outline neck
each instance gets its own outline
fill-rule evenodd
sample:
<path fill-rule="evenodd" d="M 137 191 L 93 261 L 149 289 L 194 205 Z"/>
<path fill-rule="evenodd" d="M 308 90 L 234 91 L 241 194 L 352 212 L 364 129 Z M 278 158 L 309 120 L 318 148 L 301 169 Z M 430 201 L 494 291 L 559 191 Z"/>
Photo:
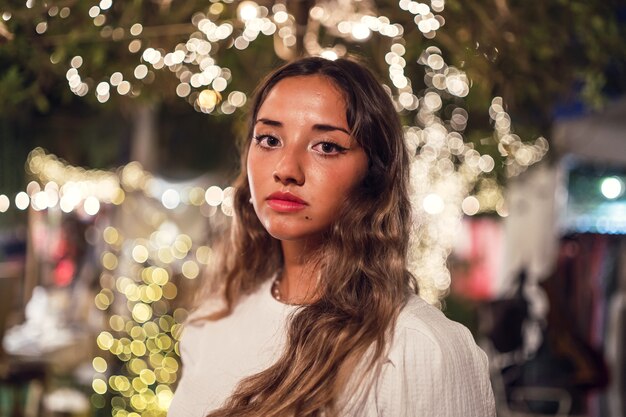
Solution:
<path fill-rule="evenodd" d="M 318 297 L 317 287 L 319 270 L 310 263 L 311 258 L 318 247 L 319 246 L 308 241 L 281 241 L 284 262 L 282 272 L 278 283 L 281 301 L 292 304 L 309 304 L 315 301 Z"/>

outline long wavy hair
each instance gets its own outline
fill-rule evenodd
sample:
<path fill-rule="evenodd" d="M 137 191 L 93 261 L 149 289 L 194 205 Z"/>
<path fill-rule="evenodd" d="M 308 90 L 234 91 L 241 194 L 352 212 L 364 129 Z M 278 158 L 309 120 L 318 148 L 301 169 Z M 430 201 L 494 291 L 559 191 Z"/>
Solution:
<path fill-rule="evenodd" d="M 225 308 L 210 318 L 215 320 L 230 314 L 242 295 L 252 292 L 282 267 L 281 243 L 269 235 L 258 219 L 249 200 L 251 196 L 246 169 L 246 161 L 254 124 L 260 107 L 273 87 L 283 79 L 298 76 L 324 76 L 342 92 L 347 106 L 346 115 L 351 134 L 364 150 L 370 165 L 364 178 L 348 197 L 345 205 L 327 232 L 324 244 L 312 261 L 321 272 L 319 300 L 298 309 L 289 322 L 286 347 L 278 361 L 266 370 L 242 380 L 221 409 L 211 412 L 209 417 L 228 416 L 333 416 L 339 413 L 349 389 L 365 383 L 367 371 L 383 356 L 397 317 L 410 294 L 417 292 L 417 283 L 407 269 L 407 253 L 410 226 L 409 177 L 409 161 L 398 116 L 389 95 L 368 69 L 351 59 L 328 60 L 310 56 L 287 64 L 269 75 L 259 86 L 252 104 L 247 140 L 242 149 L 241 173 L 235 182 L 234 217 L 228 238 L 223 244 L 211 289 L 218 292 L 225 302 Z M 355 373 L 361 375 L 355 384 Z"/>

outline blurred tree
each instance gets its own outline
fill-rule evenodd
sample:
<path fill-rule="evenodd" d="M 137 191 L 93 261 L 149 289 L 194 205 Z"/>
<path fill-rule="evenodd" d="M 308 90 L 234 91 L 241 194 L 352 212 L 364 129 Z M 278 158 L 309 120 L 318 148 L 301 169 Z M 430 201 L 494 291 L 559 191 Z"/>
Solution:
<path fill-rule="evenodd" d="M 413 14 L 401 9 L 396 1 L 379 1 L 369 7 L 403 26 L 415 59 L 426 45 L 438 45 L 453 64 L 463 66 L 473 81 L 473 92 L 488 101 L 494 93 L 503 95 L 514 106 L 532 105 L 549 115 L 551 102 L 571 90 L 573 83 L 583 84 L 581 93 L 588 102 L 599 105 L 610 74 L 624 74 L 626 55 L 624 6 L 616 0 L 551 0 L 535 3 L 512 0 L 448 0 L 442 13 L 446 26 L 432 39 L 423 38 L 415 26 Z M 49 110 L 51 100 L 69 100 L 67 87 L 58 81 L 64 80 L 71 57 L 80 56 L 94 83 L 117 72 L 130 75 L 141 60 L 140 52 L 148 46 L 157 49 L 172 50 L 197 30 L 191 19 L 197 13 L 204 13 L 214 21 L 235 22 L 240 2 L 184 0 L 173 3 L 169 0 L 114 2 L 44 1 L 11 1 L 0 7 L 0 46 L 0 112 L 5 115 L 33 107 L 44 113 Z M 237 80 L 247 91 L 267 69 L 277 63 L 271 41 L 251 43 L 252 53 L 242 53 L 226 41 L 221 51 L 211 54 L 227 61 L 231 70 L 248 75 Z M 175 99 L 176 78 L 157 70 L 133 96 L 151 102 Z M 286 2 L 287 9 L 297 17 L 299 25 L 306 25 L 312 1 Z M 375 44 L 365 50 L 364 43 L 355 42 L 347 46 L 371 55 L 378 47 L 376 43 L 387 40 L 373 37 L 367 43 Z M 304 52 L 300 36 L 295 56 Z M 324 42 L 334 44 L 326 30 Z M 624 89 L 623 78 L 612 77 Z M 415 78 L 419 78 L 419 71 L 413 68 Z M 271 7 L 269 1 L 259 4 Z"/>
<path fill-rule="evenodd" d="M 198 110 L 201 90 L 189 82 L 187 61 L 163 65 L 164 55 L 175 52 L 192 39 L 199 39 L 207 33 L 205 23 L 219 26 L 205 55 L 212 62 L 196 63 L 200 70 L 212 64 L 227 70 L 228 91 L 250 92 L 261 76 L 282 60 L 305 54 L 311 33 L 317 45 L 366 56 L 387 80 L 385 57 L 395 37 L 366 34 L 362 39 L 346 36 L 330 26 L 320 25 L 312 16 L 313 1 L 259 2 L 261 13 L 273 19 L 276 30 L 242 34 L 245 8 L 250 2 L 179 0 L 161 0 L 124 2 L 107 0 L 88 2 L 72 0 L 46 1 L 7 1 L 0 8 L 0 117 L 3 137 L 17 137 L 19 120 L 30 121 L 34 115 L 49 114 L 68 107 L 79 114 L 108 115 L 111 120 L 120 119 L 132 124 L 141 108 L 150 107 L 157 116 L 187 101 Z M 480 140 L 489 134 L 489 118 L 484 116 L 493 96 L 502 96 L 513 115 L 516 128 L 531 135 L 546 134 L 552 118 L 555 104 L 565 100 L 581 100 L 593 107 L 599 107 L 609 92 L 624 92 L 626 75 L 626 28 L 623 5 L 616 0 L 547 0 L 539 3 L 514 0 L 447 0 L 432 0 L 428 7 L 441 11 L 438 21 L 446 26 L 437 31 L 423 31 L 418 24 L 424 4 L 409 0 L 362 2 L 321 2 L 335 12 L 323 22 L 349 20 L 349 13 L 387 17 L 392 24 L 401 25 L 406 49 L 406 73 L 416 92 L 427 88 L 423 67 L 415 64 L 426 47 L 437 46 L 445 60 L 466 72 L 472 84 L 464 105 L 472 116 L 466 136 L 480 146 Z M 107 154 L 132 156 L 132 146 L 110 139 L 110 146 L 125 149 Z M 223 137 L 232 136 L 234 131 L 222 131 L 234 120 L 228 116 L 216 134 Z M 150 48 L 160 52 L 160 59 L 145 55 Z M 276 16 L 286 10 L 284 25 Z M 222 37 L 220 30 L 240 33 Z M 99 159 L 92 154 L 81 164 Z M 158 161 L 167 165 L 168 158 L 160 155 Z M 293 28 L 293 34 L 284 35 L 285 28 Z M 3 155 L 2 164 L 12 163 Z M 220 108 L 210 112 L 219 117 Z"/>
<path fill-rule="evenodd" d="M 527 123 L 538 123 L 544 129 L 551 121 L 555 104 L 566 99 L 584 101 L 591 109 L 600 107 L 608 95 L 625 92 L 626 85 L 626 6 L 620 1 L 556 0 L 529 2 L 510 0 L 479 1 L 475 0 L 449 0 L 446 4 L 447 28 L 438 34 L 438 41 L 454 58 L 457 63 L 462 64 L 474 82 L 472 92 L 483 100 L 492 95 L 501 95 L 514 112 L 524 116 Z"/>

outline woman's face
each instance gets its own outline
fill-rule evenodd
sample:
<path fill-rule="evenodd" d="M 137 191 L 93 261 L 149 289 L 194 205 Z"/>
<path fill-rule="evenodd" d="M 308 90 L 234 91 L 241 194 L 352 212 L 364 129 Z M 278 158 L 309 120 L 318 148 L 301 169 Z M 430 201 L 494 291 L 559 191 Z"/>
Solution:
<path fill-rule="evenodd" d="M 247 160 L 247 168 L 252 200 L 256 214 L 269 234 L 282 241 L 304 240 L 316 243 L 334 220 L 350 191 L 364 178 L 368 165 L 367 156 L 359 144 L 351 137 L 346 116 L 346 104 L 341 91 L 327 78 L 316 75 L 285 78 L 273 87 L 258 111 Z"/>

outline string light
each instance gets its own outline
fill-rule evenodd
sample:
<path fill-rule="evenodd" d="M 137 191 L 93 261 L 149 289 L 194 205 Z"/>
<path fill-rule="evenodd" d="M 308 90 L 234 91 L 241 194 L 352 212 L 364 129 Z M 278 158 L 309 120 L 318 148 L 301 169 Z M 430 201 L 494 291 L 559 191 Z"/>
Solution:
<path fill-rule="evenodd" d="M 409 263 L 420 279 L 420 295 L 436 305 L 448 291 L 451 279 L 446 264 L 462 216 L 495 210 L 501 216 L 509 215 L 499 185 L 490 174 L 503 162 L 508 178 L 518 175 L 544 157 L 548 150 L 547 140 L 541 137 L 528 143 L 515 134 L 502 98 L 494 97 L 488 111 L 494 130 L 492 139 L 502 159 L 497 161 L 489 154 L 482 154 L 463 138 L 469 116 L 462 99 L 468 95 L 472 82 L 463 70 L 447 63 L 441 49 L 430 45 L 422 51 L 416 63 L 424 70 L 425 91 L 415 91 L 406 71 L 415 72 L 405 57 L 410 40 L 405 38 L 405 31 L 432 40 L 444 25 L 444 0 L 426 2 L 399 0 L 398 5 L 411 19 L 413 31 L 378 14 L 371 2 L 319 2 L 310 9 L 302 46 L 307 54 L 334 60 L 347 54 L 347 44 L 360 43 L 377 36 L 387 38 L 390 46 L 385 55 L 390 93 L 397 111 L 406 115 L 405 140 L 413 157 L 411 162 L 412 204 L 415 218 Z M 29 155 L 26 166 L 36 183 L 13 198 L 0 194 L 0 212 L 6 212 L 13 202 L 17 209 L 76 211 L 95 216 L 108 205 L 124 205 L 130 193 L 139 193 L 155 201 L 163 210 L 152 214 L 154 232 L 143 238 L 126 239 L 121 231 L 109 225 L 101 233 L 107 248 L 102 257 L 102 289 L 93 301 L 98 309 L 110 312 L 110 329 L 98 335 L 98 346 L 124 363 L 123 375 L 113 375 L 108 365 L 94 359 L 94 404 L 102 404 L 101 395 L 111 392 L 114 417 L 165 412 L 173 394 L 169 386 L 175 381 L 178 368 L 177 340 L 185 311 L 168 312 L 178 291 L 171 278 L 176 274 L 191 280 L 198 276 L 201 266 L 211 262 L 212 248 L 195 243 L 163 219 L 165 213 L 195 206 L 203 216 L 232 215 L 233 188 L 167 184 L 133 162 L 113 171 L 89 170 L 71 166 L 38 148 Z M 138 59 L 131 71 L 116 70 L 94 82 L 81 55 L 70 56 L 66 73 L 69 89 L 78 96 L 93 94 L 101 104 L 115 96 L 138 97 L 143 86 L 152 83 L 157 72 L 167 68 L 176 78 L 175 94 L 190 103 L 196 111 L 212 114 L 233 114 L 248 102 L 246 93 L 232 89 L 232 71 L 219 63 L 219 51 L 229 48 L 243 51 L 263 36 L 273 36 L 275 53 L 284 60 L 293 57 L 300 28 L 284 3 L 263 6 L 253 1 L 238 2 L 234 19 L 223 15 L 230 1 L 214 2 L 204 11 L 193 14 L 191 31 L 181 42 L 168 49 L 151 44 L 146 28 L 139 22 L 113 29 L 106 24 L 114 4 L 111 0 L 102 0 L 89 9 L 88 16 L 106 39 L 119 40 L 129 36 L 128 51 Z M 48 7 L 48 18 L 68 18 L 71 8 Z M 39 36 L 46 36 L 50 22 L 42 20 L 35 29 Z M 335 37 L 334 43 L 320 44 L 321 35 Z M 1 16 L 6 22 L 12 16 L 6 11 Z"/>
<path fill-rule="evenodd" d="M 36 211 L 58 209 L 67 213 L 78 210 L 87 215 L 94 216 L 106 205 L 120 205 L 124 210 L 129 202 L 126 195 L 139 194 L 161 204 L 163 209 L 143 208 L 143 215 L 153 220 L 154 231 L 145 237 L 128 239 L 118 227 L 106 226 L 101 231 L 102 241 L 106 246 L 100 257 L 101 274 L 100 279 L 101 288 L 94 298 L 95 308 L 109 314 L 109 329 L 101 331 L 96 340 L 98 347 L 107 353 L 95 357 L 92 364 L 94 369 L 92 405 L 101 408 L 105 406 L 104 395 L 111 396 L 112 416 L 126 416 L 133 414 L 164 416 L 173 397 L 171 386 L 175 383 L 180 366 L 178 344 L 181 328 L 187 314 L 185 309 L 174 309 L 171 303 L 179 292 L 174 281 L 176 277 L 194 281 L 199 275 L 203 266 L 211 263 L 212 249 L 204 243 L 197 244 L 190 236 L 180 232 L 176 224 L 163 217 L 164 212 L 173 211 L 182 205 L 197 207 L 201 213 L 208 207 L 211 216 L 216 215 L 218 206 L 223 216 L 232 216 L 234 190 L 230 187 L 223 189 L 215 185 L 205 188 L 190 183 L 176 189 L 150 174 L 134 161 L 114 171 L 87 170 L 69 165 L 38 147 L 29 154 L 26 164 L 28 172 L 34 179 L 15 198 L 15 207 L 25 211 L 29 206 Z M 11 203 L 8 196 L 0 194 L 0 213 L 9 209 Z M 118 359 L 122 365 L 120 370 L 105 359 L 109 355 Z M 225 217 L 212 219 L 214 225 L 224 224 Z"/>
<path fill-rule="evenodd" d="M 145 170 L 136 162 L 132 162 L 114 171 L 96 170 L 89 170 L 69 165 L 52 154 L 48 154 L 41 148 L 37 148 L 29 153 L 26 164 L 28 173 L 36 179 L 27 185 L 27 190 L 17 193 L 14 199 L 16 209 L 25 210 L 30 206 L 37 211 L 58 207 L 67 214 L 77 210 L 92 216 L 99 212 L 103 204 L 121 205 L 124 201 L 127 193 L 138 192 L 159 202 L 167 210 L 174 210 L 181 206 L 201 206 L 206 203 L 217 208 L 224 203 L 228 206 L 230 202 L 224 199 L 224 195 L 232 191 L 229 187 L 222 189 L 217 186 L 211 186 L 206 189 L 192 184 L 177 185 L 166 183 Z M 10 206 L 9 196 L 0 195 L 0 212 L 6 212 Z M 234 92 L 231 99 L 241 103 L 245 99 Z M 227 214 L 232 211 L 230 206 L 221 210 Z M 43 191 L 40 184 L 44 185 Z"/>
<path fill-rule="evenodd" d="M 500 97 L 494 97 L 489 108 L 489 114 L 494 124 L 495 136 L 500 154 L 505 158 L 506 171 L 507 176 L 512 177 L 519 175 L 523 172 L 530 166 L 540 161 L 547 154 L 549 147 L 547 140 L 543 137 L 539 137 L 532 143 L 526 143 L 522 141 L 520 137 L 512 132 L 512 122 L 510 117 L 504 109 L 503 99 Z"/>
<path fill-rule="evenodd" d="M 414 211 L 418 217 L 424 215 L 431 223 L 416 232 L 425 244 L 416 248 L 416 268 L 427 282 L 434 275 L 440 279 L 422 285 L 431 288 L 444 288 L 447 253 L 452 244 L 450 232 L 462 214 L 469 215 L 475 211 L 475 200 L 465 200 L 474 189 L 479 212 L 495 209 L 498 214 L 506 214 L 498 184 L 476 187 L 481 177 L 494 171 L 496 162 L 491 155 L 481 154 L 462 138 L 468 123 L 468 112 L 463 108 L 461 99 L 469 93 L 471 81 L 463 70 L 446 63 L 442 51 L 435 46 L 426 47 L 416 62 L 423 68 L 426 91 L 416 92 L 407 74 L 405 27 L 376 12 L 374 4 L 365 2 L 317 3 L 310 9 L 303 44 L 306 53 L 333 59 L 346 55 L 346 43 L 358 43 L 375 36 L 391 38 L 390 47 L 385 56 L 391 88 L 387 87 L 399 112 L 413 114 L 413 123 L 405 128 L 406 138 L 415 155 L 412 166 L 414 180 L 424 181 L 414 195 Z M 134 38 L 129 45 L 129 52 L 138 54 L 139 61 L 130 75 L 118 70 L 93 85 L 97 100 L 104 104 L 115 94 L 134 97 L 141 93 L 138 85 L 152 82 L 155 72 L 166 68 L 177 77 L 176 94 L 190 103 L 199 112 L 229 114 L 246 105 L 247 95 L 239 90 L 228 91 L 233 80 L 230 69 L 220 65 L 218 52 L 226 47 L 245 50 L 261 36 L 274 36 L 275 53 L 287 60 L 296 43 L 296 19 L 282 2 L 265 7 L 251 0 L 237 4 L 235 18 L 227 18 L 225 3 L 215 2 L 204 12 L 195 13 L 191 20 L 194 30 L 182 41 L 169 50 L 151 45 L 142 24 L 134 21 L 129 27 L 110 29 L 121 34 L 127 33 Z M 98 211 L 91 195 L 101 204 L 122 203 L 125 193 L 138 190 L 160 202 L 166 209 L 175 210 L 182 205 L 199 205 L 204 215 L 213 215 L 216 209 L 228 215 L 233 209 L 227 204 L 213 205 L 216 200 L 209 192 L 164 188 L 138 165 L 131 163 L 114 173 L 107 173 L 111 176 L 107 196 L 100 185 L 105 179 L 78 180 L 74 185 L 67 181 L 59 182 L 58 204 L 64 212 L 80 209 L 93 213 Z M 502 99 L 495 97 L 488 111 L 494 126 L 494 141 L 503 160 L 507 176 L 515 176 L 544 157 L 549 147 L 544 137 L 528 143 L 512 132 L 510 116 L 505 112 Z M 446 23 L 442 15 L 446 2 L 433 0 L 429 4 L 411 0 L 399 0 L 398 7 L 411 16 L 412 23 L 423 37 L 431 40 Z M 80 71 L 86 71 L 82 56 L 75 56 L 70 59 L 66 77 L 71 90 L 82 97 L 92 89 Z M 89 9 L 89 16 L 97 27 L 103 25 L 114 3 L 104 0 Z M 332 47 L 320 46 L 321 29 L 338 40 Z M 54 193 L 36 196 L 34 208 L 43 208 Z M 423 262 L 432 255 L 441 264 L 433 270 L 433 261 Z M 438 293 L 428 300 L 435 304 L 443 293 Z M 50 16 L 63 11 L 49 9 Z M 445 109 L 449 117 L 441 117 Z M 461 209 L 464 201 L 467 210 Z"/>
<path fill-rule="evenodd" d="M 106 248 L 101 260 L 102 272 L 100 279 L 101 289 L 94 299 L 95 306 L 109 315 L 108 328 L 101 331 L 96 340 L 103 353 L 94 360 L 93 365 L 96 372 L 92 386 L 95 392 L 92 402 L 100 405 L 105 394 L 111 398 L 112 416 L 126 416 L 130 414 L 164 416 L 173 397 L 172 386 L 176 381 L 180 366 L 178 341 L 180 337 L 181 327 L 187 316 L 187 311 L 173 306 L 172 302 L 178 295 L 177 279 L 192 280 L 198 277 L 202 266 L 210 262 L 212 249 L 205 244 L 198 245 L 190 236 L 182 233 L 173 221 L 163 220 L 148 236 L 130 238 L 124 235 L 122 230 L 111 225 L 101 228 L 101 236 Z M 212 186 L 208 194 L 228 200 L 233 192 Z M 111 360 L 98 360 L 107 356 L 114 357 L 122 364 L 121 368 L 111 366 Z M 207 192 L 197 187 L 188 194 L 203 198 Z M 131 171 L 127 173 L 129 180 L 137 180 L 136 172 Z"/>

